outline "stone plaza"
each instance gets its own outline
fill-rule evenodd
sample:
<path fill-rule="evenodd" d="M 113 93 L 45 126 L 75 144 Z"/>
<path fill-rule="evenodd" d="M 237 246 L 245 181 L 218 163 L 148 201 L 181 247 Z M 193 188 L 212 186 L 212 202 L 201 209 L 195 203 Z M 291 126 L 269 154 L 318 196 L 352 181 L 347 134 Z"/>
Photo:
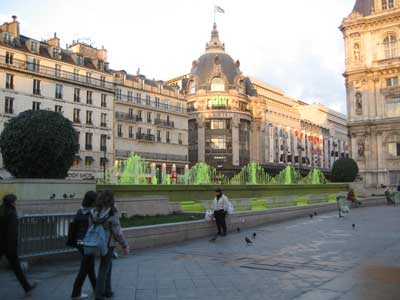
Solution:
<path fill-rule="evenodd" d="M 312 218 L 307 215 L 302 218 L 233 233 L 212 243 L 206 238 L 162 248 L 148 250 L 115 260 L 113 268 L 113 284 L 115 295 L 114 299 L 158 300 L 199 299 L 217 300 L 262 299 L 325 299 L 398 299 L 400 288 L 398 284 L 400 276 L 400 242 L 398 235 L 400 207 L 379 206 L 351 210 L 350 214 L 340 220 L 335 212 L 320 214 Z M 11 272 L 1 272 L 0 277 L 1 300 L 12 299 L 68 299 L 70 295 L 73 279 L 78 269 L 78 261 L 72 259 L 49 264 L 34 264 L 29 271 L 31 278 L 39 282 L 39 288 L 30 296 L 25 296 Z M 247 246 L 244 240 L 246 236 L 252 238 L 253 232 L 257 234 L 252 246 Z M 86 292 L 90 290 L 86 284 Z"/>

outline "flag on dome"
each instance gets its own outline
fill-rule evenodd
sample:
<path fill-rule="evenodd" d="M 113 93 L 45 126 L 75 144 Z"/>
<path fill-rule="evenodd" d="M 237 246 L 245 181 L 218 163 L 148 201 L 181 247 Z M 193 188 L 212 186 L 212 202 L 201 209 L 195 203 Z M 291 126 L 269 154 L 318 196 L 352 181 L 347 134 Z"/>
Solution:
<path fill-rule="evenodd" d="M 225 10 L 219 6 L 215 5 L 215 12 L 221 13 L 225 13 Z"/>

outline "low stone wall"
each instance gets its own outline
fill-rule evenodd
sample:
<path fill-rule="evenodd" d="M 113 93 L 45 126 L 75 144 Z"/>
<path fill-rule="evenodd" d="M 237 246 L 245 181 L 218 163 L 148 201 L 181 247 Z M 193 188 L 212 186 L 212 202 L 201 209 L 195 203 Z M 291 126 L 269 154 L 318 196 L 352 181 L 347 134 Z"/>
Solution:
<path fill-rule="evenodd" d="M 124 232 L 129 242 L 131 249 L 136 250 L 163 246 L 191 240 L 198 238 L 202 238 L 212 236 L 216 231 L 214 223 L 201 220 L 189 222 L 173 224 L 156 225 L 124 229 Z M 337 210 L 337 203 L 324 203 L 319 204 L 304 206 L 272 209 L 263 211 L 255 211 L 236 213 L 229 216 L 228 225 L 230 231 L 235 231 L 238 226 L 242 229 L 250 228 L 271 223 L 284 221 L 296 218 L 305 217 L 312 213 L 316 212 L 320 214 L 323 213 Z M 381 205 L 385 203 L 385 199 L 381 197 L 375 197 L 363 200 L 363 206 L 370 206 Z"/>

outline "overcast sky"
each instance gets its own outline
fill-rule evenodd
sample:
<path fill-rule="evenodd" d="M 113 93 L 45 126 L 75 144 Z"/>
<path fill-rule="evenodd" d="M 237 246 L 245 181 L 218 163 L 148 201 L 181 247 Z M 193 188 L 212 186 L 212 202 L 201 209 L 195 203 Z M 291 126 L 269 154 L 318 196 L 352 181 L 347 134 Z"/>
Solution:
<path fill-rule="evenodd" d="M 134 74 L 139 67 L 142 73 L 150 78 L 166 80 L 189 72 L 193 61 L 202 54 L 209 39 L 213 21 L 213 7 L 215 3 L 225 9 L 226 13 L 217 15 L 217 22 L 221 40 L 225 43 L 227 52 L 235 59 L 239 59 L 241 63 L 241 71 L 246 75 L 254 77 L 284 90 L 287 95 L 310 103 L 319 102 L 346 113 L 344 80 L 342 76 L 344 69 L 344 55 L 342 35 L 338 28 L 343 18 L 350 13 L 355 0 L 288 0 L 284 1 L 268 0 L 185 0 L 142 0 L 115 0 L 111 1 L 101 0 L 43 0 L 39 1 L 27 0 L 0 1 L 0 22 L 9 21 L 13 14 L 17 15 L 21 25 L 21 33 L 37 39 L 47 39 L 57 32 L 63 47 L 75 39 L 88 39 L 97 47 L 104 45 L 108 51 L 110 66 L 114 69 L 123 69 Z"/>

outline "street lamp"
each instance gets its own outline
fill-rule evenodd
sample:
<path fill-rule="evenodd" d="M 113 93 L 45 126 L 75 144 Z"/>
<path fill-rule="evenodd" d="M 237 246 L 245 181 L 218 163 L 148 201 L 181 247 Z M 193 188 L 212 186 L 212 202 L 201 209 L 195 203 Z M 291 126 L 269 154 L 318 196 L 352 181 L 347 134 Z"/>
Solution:
<path fill-rule="evenodd" d="M 105 185 L 106 179 L 106 171 L 107 155 L 107 140 L 109 140 L 112 138 L 108 135 L 107 135 L 104 141 L 103 150 L 103 182 Z"/>

